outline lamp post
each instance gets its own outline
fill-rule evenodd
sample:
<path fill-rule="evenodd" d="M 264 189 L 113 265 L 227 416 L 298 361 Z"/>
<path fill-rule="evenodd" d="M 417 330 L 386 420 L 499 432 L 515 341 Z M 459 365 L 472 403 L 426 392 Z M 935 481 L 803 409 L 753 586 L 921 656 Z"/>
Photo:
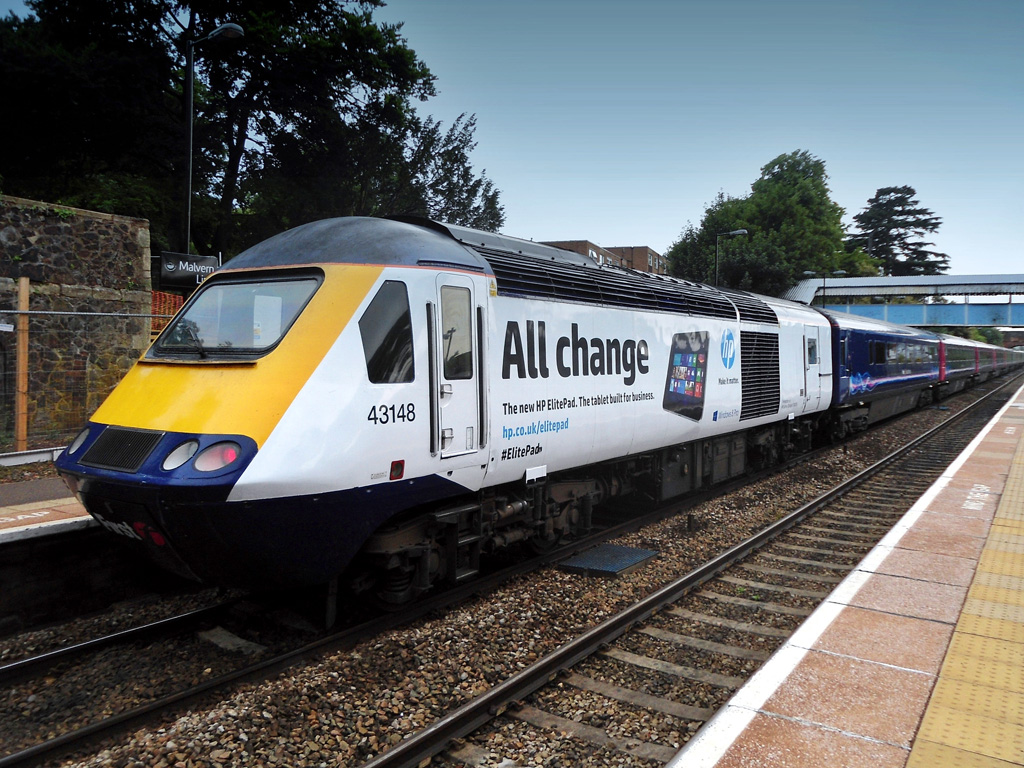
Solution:
<path fill-rule="evenodd" d="M 226 23 L 219 26 L 205 36 L 198 38 L 187 38 L 185 43 L 186 53 L 186 75 L 184 85 L 184 93 L 187 110 L 187 142 L 188 146 L 187 159 L 186 214 L 184 249 L 186 253 L 190 253 L 191 231 L 191 218 L 193 155 L 193 112 L 194 90 L 194 47 L 213 40 L 231 40 L 240 38 L 244 36 L 244 29 L 236 23 Z"/>
<path fill-rule="evenodd" d="M 826 279 L 829 273 L 825 272 L 819 273 L 807 270 L 803 273 L 806 277 L 811 278 L 820 276 L 823 282 L 822 289 L 822 297 L 821 306 L 824 307 L 826 303 Z M 840 278 L 846 275 L 846 271 L 841 269 L 831 272 L 832 276 Z"/>
<path fill-rule="evenodd" d="M 719 283 L 719 242 L 721 237 L 726 236 L 728 237 L 747 234 L 748 233 L 746 229 L 739 229 L 731 231 L 716 234 L 716 247 L 715 270 L 715 281 L 714 285 L 717 287 Z"/>

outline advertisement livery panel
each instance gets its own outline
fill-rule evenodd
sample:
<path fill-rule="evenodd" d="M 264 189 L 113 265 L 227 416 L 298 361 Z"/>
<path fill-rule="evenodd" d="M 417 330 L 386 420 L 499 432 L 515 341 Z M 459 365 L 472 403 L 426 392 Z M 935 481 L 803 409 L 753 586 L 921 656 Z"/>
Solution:
<path fill-rule="evenodd" d="M 486 278 L 474 277 L 474 305 L 483 311 L 485 364 L 479 368 L 479 403 L 487 412 L 453 423 L 459 392 L 450 394 L 439 377 L 443 393 L 436 404 L 439 430 L 450 429 L 453 457 L 429 453 L 432 426 L 426 305 L 439 306 L 437 274 L 424 270 L 374 270 L 376 278 L 353 311 L 360 318 L 384 281 L 400 281 L 407 286 L 416 354 L 415 377 L 405 382 L 373 383 L 352 375 L 353 364 L 364 367 L 364 351 L 357 323 L 346 328 L 317 367 L 266 443 L 276 450 L 260 452 L 232 494 L 234 498 L 316 492 L 345 483 L 354 488 L 389 482 L 393 462 L 401 460 L 406 479 L 434 474 L 472 490 L 660 448 L 775 421 L 802 407 L 803 366 L 800 362 L 803 326 L 785 321 L 764 331 L 780 334 L 782 393 L 782 411 L 741 422 L 742 384 L 739 324 L 734 321 L 491 295 Z M 316 459 L 292 468 L 285 488 L 264 486 L 264 463 L 283 453 L 296 454 L 301 450 Z M 443 324 L 438 312 L 435 370 L 440 378 L 444 355 L 456 349 L 445 337 L 454 324 Z M 362 431 L 348 428 L 353 419 L 367 426 Z M 475 331 L 469 337 L 476 355 L 479 342 Z M 344 268 L 354 276 L 363 268 Z M 468 444 L 477 448 L 462 455 Z M 345 459 L 358 453 L 360 461 Z"/>
<path fill-rule="evenodd" d="M 522 478 L 526 469 L 545 467 L 547 472 L 686 441 L 701 436 L 731 431 L 737 428 L 741 402 L 740 365 L 733 345 L 722 343 L 739 335 L 728 322 L 707 318 L 637 312 L 498 297 L 492 303 L 490 414 L 493 434 L 487 484 Z M 717 350 L 726 350 L 731 357 L 725 362 Z"/>

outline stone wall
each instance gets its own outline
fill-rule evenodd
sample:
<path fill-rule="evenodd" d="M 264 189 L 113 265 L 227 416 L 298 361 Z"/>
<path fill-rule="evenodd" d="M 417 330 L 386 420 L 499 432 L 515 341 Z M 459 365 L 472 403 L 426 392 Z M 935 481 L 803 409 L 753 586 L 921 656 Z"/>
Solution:
<path fill-rule="evenodd" d="M 29 311 L 70 314 L 33 314 L 29 316 L 29 444 L 39 447 L 56 444 L 81 426 L 149 344 L 150 326 L 147 318 L 110 317 L 95 313 L 147 315 L 151 312 L 149 225 L 147 221 L 0 195 L 0 323 L 16 324 L 18 278 L 27 276 L 31 281 Z M 14 431 L 15 333 L 0 331 L 0 451 L 9 450 L 7 439 Z"/>

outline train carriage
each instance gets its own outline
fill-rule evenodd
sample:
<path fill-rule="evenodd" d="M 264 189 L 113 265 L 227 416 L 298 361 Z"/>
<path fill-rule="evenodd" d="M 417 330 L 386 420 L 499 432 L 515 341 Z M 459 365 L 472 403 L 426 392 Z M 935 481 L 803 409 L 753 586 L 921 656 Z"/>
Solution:
<path fill-rule="evenodd" d="M 978 343 L 978 380 L 983 382 L 994 376 L 998 375 L 1000 366 L 997 350 L 993 345 Z"/>
<path fill-rule="evenodd" d="M 940 372 L 937 396 L 943 398 L 961 391 L 978 379 L 979 361 L 979 353 L 982 347 L 977 341 L 944 334 L 940 334 Z"/>
<path fill-rule="evenodd" d="M 836 426 L 840 435 L 861 429 L 871 424 L 931 401 L 934 387 L 939 382 L 939 338 L 929 332 L 829 310 L 823 312 L 833 326 L 833 352 L 838 373 L 835 379 L 833 401 L 837 414 Z"/>

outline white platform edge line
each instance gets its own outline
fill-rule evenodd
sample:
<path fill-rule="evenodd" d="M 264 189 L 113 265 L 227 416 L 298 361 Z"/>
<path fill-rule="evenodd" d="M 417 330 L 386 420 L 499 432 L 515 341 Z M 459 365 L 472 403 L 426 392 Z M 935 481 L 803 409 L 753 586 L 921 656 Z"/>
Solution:
<path fill-rule="evenodd" d="M 995 425 L 1024 391 L 1023 384 L 1010 399 L 905 514 L 889 533 L 863 558 L 861 562 L 830 594 L 796 631 L 768 660 L 695 735 L 665 767 L 671 768 L 710 768 L 716 765 L 753 719 L 763 705 L 793 671 L 810 649 L 894 548 L 905 533 L 962 467 Z"/>
<path fill-rule="evenodd" d="M 71 530 L 97 526 L 98 522 L 90 516 L 76 518 L 50 521 L 7 529 L 0 530 L 0 545 L 14 541 L 21 541 L 53 534 L 59 532 L 62 527 Z"/>

